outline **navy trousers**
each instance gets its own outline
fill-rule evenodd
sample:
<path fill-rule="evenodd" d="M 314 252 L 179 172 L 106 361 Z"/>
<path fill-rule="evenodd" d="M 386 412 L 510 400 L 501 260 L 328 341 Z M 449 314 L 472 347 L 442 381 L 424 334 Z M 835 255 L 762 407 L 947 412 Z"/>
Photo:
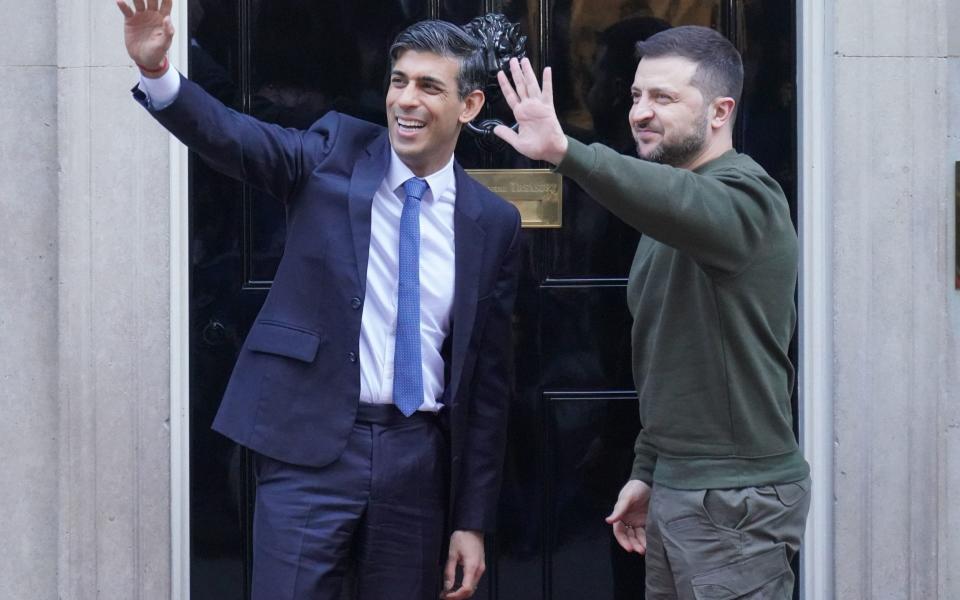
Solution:
<path fill-rule="evenodd" d="M 408 419 L 392 405 L 380 406 L 362 405 L 343 455 L 333 464 L 320 468 L 291 465 L 258 454 L 255 464 L 257 487 L 254 519 L 252 600 L 339 600 L 348 565 L 354 561 L 357 600 L 435 600 L 439 597 L 445 511 L 447 500 L 447 442 L 435 416 L 418 412 Z"/>

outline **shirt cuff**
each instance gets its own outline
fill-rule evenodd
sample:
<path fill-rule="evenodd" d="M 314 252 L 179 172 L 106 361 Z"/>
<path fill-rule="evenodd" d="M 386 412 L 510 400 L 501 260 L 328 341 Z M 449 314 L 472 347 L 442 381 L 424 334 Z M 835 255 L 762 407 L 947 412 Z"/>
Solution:
<path fill-rule="evenodd" d="M 147 97 L 148 104 L 151 110 L 158 111 L 164 109 L 175 101 L 179 93 L 180 87 L 180 73 L 171 66 L 160 78 L 148 78 L 141 74 L 140 81 L 140 89 L 144 92 Z"/>

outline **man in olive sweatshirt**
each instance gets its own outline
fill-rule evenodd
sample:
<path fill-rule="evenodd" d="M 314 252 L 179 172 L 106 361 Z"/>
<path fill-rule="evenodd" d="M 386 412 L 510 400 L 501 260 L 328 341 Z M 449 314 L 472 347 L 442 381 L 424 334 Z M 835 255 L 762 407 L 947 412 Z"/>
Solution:
<path fill-rule="evenodd" d="M 733 150 L 732 131 L 743 80 L 742 60 L 735 48 L 717 32 L 704 27 L 680 27 L 658 33 L 637 46 L 641 57 L 632 88 L 633 107 L 628 118 L 640 159 L 620 154 L 600 144 L 586 145 L 564 135 L 554 110 L 550 68 L 544 70 L 542 91 L 528 60 L 510 62 L 514 87 L 503 72 L 499 74 L 501 87 L 519 125 L 518 133 L 500 125 L 495 133 L 527 157 L 554 163 L 558 172 L 574 180 L 598 202 L 643 234 L 630 271 L 627 298 L 634 321 L 632 333 L 633 365 L 643 427 L 636 441 L 633 471 L 608 519 L 622 548 L 646 555 L 646 598 L 791 598 L 795 578 L 788 563 L 799 549 L 809 505 L 810 472 L 793 435 L 790 399 L 795 375 L 787 351 L 797 321 L 794 300 L 798 263 L 798 243 L 783 190 L 754 160 Z"/>

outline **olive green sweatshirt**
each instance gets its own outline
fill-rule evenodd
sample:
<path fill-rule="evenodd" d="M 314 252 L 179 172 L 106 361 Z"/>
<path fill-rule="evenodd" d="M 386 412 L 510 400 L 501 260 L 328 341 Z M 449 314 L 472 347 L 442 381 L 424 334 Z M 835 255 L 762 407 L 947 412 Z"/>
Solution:
<path fill-rule="evenodd" d="M 572 179 L 608 210 L 642 233 L 629 277 L 627 300 L 632 316 L 633 374 L 639 398 L 642 429 L 636 441 L 632 478 L 680 489 L 733 488 L 790 482 L 805 478 L 810 472 L 794 438 L 790 400 L 794 373 L 787 351 L 796 323 L 795 292 L 798 264 L 798 241 L 782 189 L 753 159 L 732 150 L 693 171 L 657 164 L 625 156 L 599 144 L 587 146 L 569 138 L 569 150 L 556 171 Z"/>

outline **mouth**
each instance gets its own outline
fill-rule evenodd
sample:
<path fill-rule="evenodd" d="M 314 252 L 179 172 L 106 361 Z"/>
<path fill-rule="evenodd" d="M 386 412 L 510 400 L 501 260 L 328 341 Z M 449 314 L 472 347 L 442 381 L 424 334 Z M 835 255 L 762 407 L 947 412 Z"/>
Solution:
<path fill-rule="evenodd" d="M 414 133 L 422 129 L 426 126 L 425 122 L 415 119 L 397 116 L 396 121 L 398 128 L 401 132 Z"/>

